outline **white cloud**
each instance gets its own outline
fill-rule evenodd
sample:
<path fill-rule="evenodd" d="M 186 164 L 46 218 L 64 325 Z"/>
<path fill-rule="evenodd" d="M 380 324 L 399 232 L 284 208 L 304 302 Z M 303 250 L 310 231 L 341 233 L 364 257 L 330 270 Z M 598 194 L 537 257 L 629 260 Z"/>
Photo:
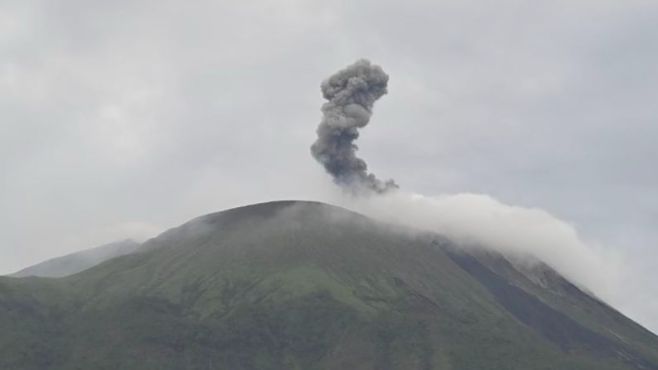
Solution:
<path fill-rule="evenodd" d="M 464 248 L 482 247 L 493 249 L 513 257 L 519 257 L 530 262 L 535 258 L 548 264 L 572 281 L 603 298 L 615 300 L 619 295 L 619 283 L 622 271 L 619 259 L 613 252 L 583 241 L 573 226 L 538 208 L 526 208 L 504 204 L 488 195 L 467 193 L 435 196 L 431 197 L 399 191 L 360 199 L 343 199 L 345 206 L 353 208 L 363 213 L 379 219 L 441 234 L 460 244 Z"/>

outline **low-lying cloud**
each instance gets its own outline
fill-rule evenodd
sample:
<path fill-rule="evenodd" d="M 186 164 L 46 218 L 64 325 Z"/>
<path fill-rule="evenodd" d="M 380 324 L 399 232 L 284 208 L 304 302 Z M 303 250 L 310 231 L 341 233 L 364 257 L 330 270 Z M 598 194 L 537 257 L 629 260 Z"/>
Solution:
<path fill-rule="evenodd" d="M 376 196 L 342 198 L 344 206 L 377 219 L 414 228 L 442 234 L 464 248 L 478 247 L 498 251 L 521 262 L 533 263 L 539 261 L 544 262 L 555 269 L 571 281 L 605 299 L 612 297 L 616 289 L 620 274 L 620 264 L 616 256 L 602 248 L 588 243 L 581 238 L 573 226 L 541 209 L 508 205 L 488 195 L 467 193 L 427 196 L 399 191 Z"/>

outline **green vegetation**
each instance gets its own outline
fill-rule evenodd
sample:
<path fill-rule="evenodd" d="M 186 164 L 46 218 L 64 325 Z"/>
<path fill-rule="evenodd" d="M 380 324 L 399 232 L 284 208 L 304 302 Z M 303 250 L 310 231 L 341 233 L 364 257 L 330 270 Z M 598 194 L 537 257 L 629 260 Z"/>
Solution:
<path fill-rule="evenodd" d="M 555 274 L 541 286 L 498 254 L 458 254 L 448 242 L 438 237 L 401 232 L 342 209 L 316 203 L 275 202 L 240 208 L 201 217 L 145 243 L 140 252 L 114 259 L 67 278 L 0 278 L 0 369 L 227 369 L 405 369 L 658 369 L 658 338 L 604 304 L 587 295 Z"/>

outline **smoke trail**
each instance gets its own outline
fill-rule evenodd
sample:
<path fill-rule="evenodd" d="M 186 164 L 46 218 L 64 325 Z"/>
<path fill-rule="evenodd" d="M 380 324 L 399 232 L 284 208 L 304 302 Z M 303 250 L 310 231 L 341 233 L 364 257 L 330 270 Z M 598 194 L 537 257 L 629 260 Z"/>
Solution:
<path fill-rule="evenodd" d="M 367 60 L 362 59 L 333 75 L 323 82 L 321 87 L 324 98 L 329 101 L 322 106 L 323 118 L 317 129 L 318 140 L 311 146 L 311 153 L 325 168 L 333 176 L 335 183 L 354 191 L 371 191 L 382 193 L 398 187 L 393 180 L 381 181 L 373 173 L 368 173 L 366 161 L 356 156 L 357 147 L 354 143 L 359 136 L 359 129 L 366 126 L 369 122 L 374 102 L 387 92 L 388 75 L 378 65 L 373 65 Z"/>

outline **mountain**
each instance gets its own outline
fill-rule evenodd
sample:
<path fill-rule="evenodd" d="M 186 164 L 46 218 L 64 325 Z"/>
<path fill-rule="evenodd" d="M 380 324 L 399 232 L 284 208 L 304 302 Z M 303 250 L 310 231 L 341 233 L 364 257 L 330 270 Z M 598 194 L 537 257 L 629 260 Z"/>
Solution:
<path fill-rule="evenodd" d="M 0 277 L 0 369 L 306 369 L 469 369 L 597 369 L 658 369 L 658 337 L 574 285 L 546 265 L 522 268 L 508 258 L 490 251 L 459 248 L 441 236 L 383 224 L 347 210 L 320 203 L 285 201 L 252 205 L 200 217 L 145 242 L 136 253 L 118 257 L 77 274 L 59 279 Z"/>
<path fill-rule="evenodd" d="M 48 260 L 21 270 L 11 276 L 18 277 L 36 276 L 41 277 L 62 277 L 74 274 L 80 272 L 112 258 L 132 253 L 136 251 L 140 244 L 130 239 L 111 243 Z"/>

